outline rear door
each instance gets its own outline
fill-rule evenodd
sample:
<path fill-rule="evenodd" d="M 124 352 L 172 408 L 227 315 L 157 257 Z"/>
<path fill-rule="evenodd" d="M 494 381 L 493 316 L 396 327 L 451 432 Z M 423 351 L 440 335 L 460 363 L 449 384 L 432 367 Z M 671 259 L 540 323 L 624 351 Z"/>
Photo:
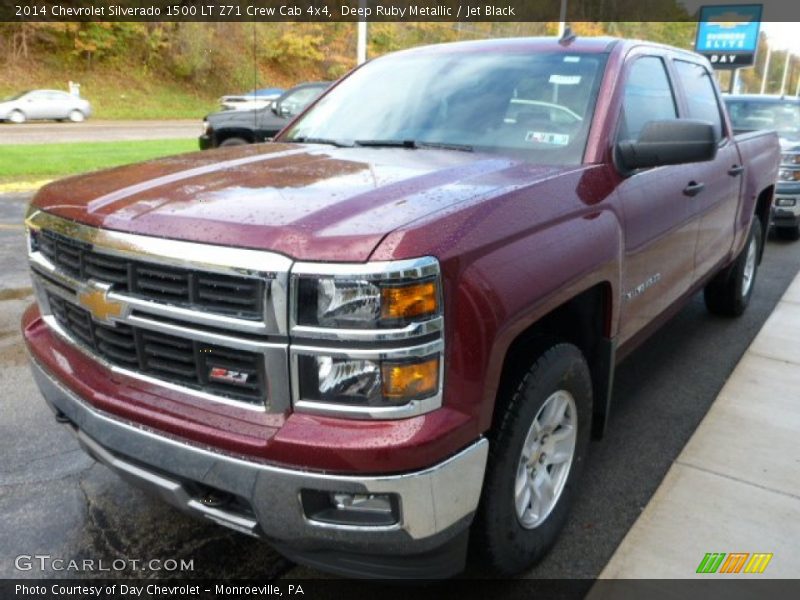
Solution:
<path fill-rule="evenodd" d="M 690 210 L 699 223 L 696 248 L 693 280 L 697 281 L 713 270 L 716 265 L 728 257 L 734 238 L 735 219 L 738 211 L 743 168 L 741 162 L 738 149 L 723 120 L 718 92 L 711 73 L 704 65 L 675 58 L 673 64 L 677 81 L 683 93 L 682 117 L 707 121 L 713 125 L 718 142 L 717 156 L 715 160 L 688 165 L 691 177 L 691 184 L 697 186 L 695 195 L 691 196 Z"/>
<path fill-rule="evenodd" d="M 694 200 L 682 192 L 690 178 L 683 164 L 641 170 L 625 178 L 618 188 L 625 224 L 625 266 L 623 274 L 623 294 L 620 325 L 620 343 L 624 343 L 657 317 L 689 289 L 693 271 L 697 226 L 692 210 Z M 624 70 L 624 94 L 616 140 L 636 140 L 646 121 L 678 119 L 678 105 L 666 63 L 661 56 L 639 53 L 628 58 Z"/>

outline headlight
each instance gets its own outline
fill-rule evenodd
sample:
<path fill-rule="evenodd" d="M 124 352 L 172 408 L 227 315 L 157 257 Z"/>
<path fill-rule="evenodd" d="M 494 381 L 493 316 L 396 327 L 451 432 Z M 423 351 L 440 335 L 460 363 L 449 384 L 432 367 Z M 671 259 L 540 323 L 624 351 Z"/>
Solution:
<path fill-rule="evenodd" d="M 800 165 L 800 153 L 785 153 L 781 155 L 781 164 L 784 165 L 791 166 Z"/>
<path fill-rule="evenodd" d="M 204 135 L 208 133 L 210 128 L 209 122 L 205 119 L 204 118 L 202 125 L 202 134 Z"/>
<path fill-rule="evenodd" d="M 300 356 L 298 365 L 301 398 L 308 401 L 376 408 L 381 407 L 403 406 L 414 400 L 420 400 L 436 395 L 439 389 L 439 355 L 418 359 L 401 361 L 353 359 L 328 356 Z"/>
<path fill-rule="evenodd" d="M 345 273 L 333 276 L 304 274 L 295 274 L 296 302 L 296 324 L 302 326 L 351 329 L 374 329 L 402 327 L 413 322 L 428 320 L 440 314 L 440 287 L 438 273 L 438 264 L 426 262 L 420 273 L 410 273 L 405 277 L 387 277 L 385 273 L 379 273 L 349 276 Z"/>
<path fill-rule="evenodd" d="M 414 259 L 356 264 L 295 263 L 292 269 L 290 318 L 292 389 L 294 410 L 348 418 L 387 419 L 412 417 L 440 408 L 443 396 L 444 358 L 444 323 L 441 275 L 438 261 L 433 256 Z"/>
<path fill-rule="evenodd" d="M 796 204 L 796 198 L 778 197 L 775 201 L 775 205 L 778 207 L 794 207 Z"/>
<path fill-rule="evenodd" d="M 800 169 L 780 169 L 779 174 L 779 179 L 782 181 L 800 181 Z"/>

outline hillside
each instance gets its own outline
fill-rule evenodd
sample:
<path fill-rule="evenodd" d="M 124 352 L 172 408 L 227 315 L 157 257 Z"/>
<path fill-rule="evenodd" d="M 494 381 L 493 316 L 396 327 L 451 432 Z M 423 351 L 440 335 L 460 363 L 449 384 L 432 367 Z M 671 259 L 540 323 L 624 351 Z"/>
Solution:
<path fill-rule="evenodd" d="M 82 95 L 92 101 L 96 119 L 199 118 L 216 107 L 219 96 L 265 87 L 288 87 L 304 81 L 336 79 L 355 66 L 356 44 L 356 24 L 349 23 L 0 23 L 0 97 L 29 88 L 67 89 L 68 80 L 80 82 Z M 368 56 L 374 57 L 387 52 L 425 44 L 492 37 L 554 35 L 556 23 L 369 23 Z M 575 23 L 573 29 L 579 35 L 607 35 L 647 39 L 691 49 L 696 31 L 694 22 L 647 22 L 643 23 Z M 758 91 L 766 42 L 762 37 L 757 67 L 740 71 L 744 91 Z M 783 53 L 773 52 L 768 89 L 779 88 Z M 792 71 L 788 89 L 794 89 L 796 77 Z M 723 88 L 727 86 L 727 72 L 721 76 Z"/>

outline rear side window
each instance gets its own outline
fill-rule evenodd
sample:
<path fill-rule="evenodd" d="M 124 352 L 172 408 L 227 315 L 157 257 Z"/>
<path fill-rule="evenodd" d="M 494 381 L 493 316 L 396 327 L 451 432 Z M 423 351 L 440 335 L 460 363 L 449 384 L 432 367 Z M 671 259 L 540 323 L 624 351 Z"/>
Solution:
<path fill-rule="evenodd" d="M 714 128 L 716 140 L 722 138 L 722 124 L 719 107 L 712 80 L 708 71 L 700 65 L 676 59 L 675 64 L 678 77 L 685 92 L 689 118 L 710 122 Z"/>
<path fill-rule="evenodd" d="M 619 136 L 620 140 L 636 140 L 645 124 L 650 121 L 676 119 L 677 111 L 673 93 L 669 81 L 663 61 L 657 57 L 648 56 L 636 59 L 630 69 L 624 92 L 622 121 Z"/>

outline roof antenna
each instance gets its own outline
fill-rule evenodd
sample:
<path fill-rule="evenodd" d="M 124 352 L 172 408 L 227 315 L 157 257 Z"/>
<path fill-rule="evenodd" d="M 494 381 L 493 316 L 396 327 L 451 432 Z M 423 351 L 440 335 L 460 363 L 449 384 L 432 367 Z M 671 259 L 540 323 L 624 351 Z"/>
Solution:
<path fill-rule="evenodd" d="M 563 46 L 567 46 L 576 40 L 576 35 L 572 31 L 571 26 L 566 26 L 563 33 L 561 37 L 558 41 L 559 44 Z"/>

